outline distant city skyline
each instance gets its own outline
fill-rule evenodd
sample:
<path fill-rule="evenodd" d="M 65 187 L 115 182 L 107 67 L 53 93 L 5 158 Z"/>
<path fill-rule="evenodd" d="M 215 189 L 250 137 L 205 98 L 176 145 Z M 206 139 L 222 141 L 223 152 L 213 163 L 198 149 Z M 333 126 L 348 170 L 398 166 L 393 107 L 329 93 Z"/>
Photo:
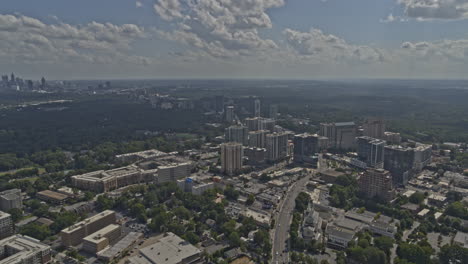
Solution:
<path fill-rule="evenodd" d="M 70 1 L 51 0 L 35 1 L 17 0 L 3 2 L 0 15 L 0 73 L 21 76 L 25 79 L 40 80 L 43 75 L 49 80 L 78 79 L 209 79 L 232 78 L 262 79 L 387 78 L 410 79 L 465 79 L 468 68 L 468 2 L 464 0 L 388 0 L 384 1 L 302 0 L 135 0 Z"/>

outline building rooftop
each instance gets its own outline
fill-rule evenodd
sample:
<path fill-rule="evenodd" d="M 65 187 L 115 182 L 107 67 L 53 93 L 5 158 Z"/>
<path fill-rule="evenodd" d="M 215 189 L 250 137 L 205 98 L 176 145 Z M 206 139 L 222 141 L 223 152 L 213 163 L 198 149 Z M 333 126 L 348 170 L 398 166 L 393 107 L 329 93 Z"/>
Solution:
<path fill-rule="evenodd" d="M 1 211 L 0 212 L 0 219 L 3 219 L 11 216 L 11 215 L 5 212 Z"/>
<path fill-rule="evenodd" d="M 38 194 L 47 197 L 51 199 L 62 201 L 67 199 L 70 196 L 60 193 L 49 190 L 45 190 L 37 193 Z"/>
<path fill-rule="evenodd" d="M 344 175 L 346 175 L 342 172 L 341 172 L 334 170 L 329 169 L 327 170 L 326 170 L 322 172 L 319 172 L 322 174 L 327 176 L 336 177 Z"/>
<path fill-rule="evenodd" d="M 184 260 L 201 253 L 201 250 L 195 247 L 186 241 L 182 239 L 176 235 L 172 233 L 167 233 L 167 235 L 154 244 L 144 248 L 140 250 L 140 254 L 150 263 L 166 264 L 170 264 L 183 263 Z M 131 263 L 148 263 L 146 262 L 132 261 L 142 258 L 138 256 L 131 259 Z"/>
<path fill-rule="evenodd" d="M 466 233 L 458 231 L 455 236 L 453 242 L 459 244 L 465 248 L 468 248 L 468 233 Z"/>
<path fill-rule="evenodd" d="M 353 122 L 337 122 L 336 121 L 335 126 L 353 126 L 356 124 Z"/>
<path fill-rule="evenodd" d="M 369 224 L 370 223 L 374 220 L 375 214 L 368 211 L 365 211 L 361 213 L 356 212 L 356 210 L 352 211 L 349 211 L 345 213 L 345 217 L 351 219 L 361 222 Z"/>
<path fill-rule="evenodd" d="M 23 263 L 26 259 L 30 258 L 34 255 L 39 251 L 45 252 L 48 251 L 50 252 L 50 247 L 33 238 L 26 236 L 18 235 L 14 235 L 1 240 L 0 241 L 0 246 L 2 254 L 0 257 L 2 264 L 12 264 Z M 7 246 L 10 256 L 4 256 Z"/>
<path fill-rule="evenodd" d="M 98 243 L 105 239 L 106 239 L 106 235 L 115 230 L 120 228 L 120 226 L 115 224 L 111 224 L 89 235 L 82 240 L 94 243 Z"/>
<path fill-rule="evenodd" d="M 98 257 L 106 258 L 108 259 L 113 258 L 113 257 L 118 255 L 128 248 L 139 239 L 143 236 L 143 234 L 138 232 L 129 232 L 125 237 L 118 241 L 115 245 L 111 247 L 98 252 Z"/>
<path fill-rule="evenodd" d="M 139 158 L 146 159 L 154 158 L 169 155 L 166 153 L 155 149 L 152 149 L 148 150 L 139 152 L 129 153 L 119 155 L 115 155 L 117 159 L 127 157 L 134 156 Z"/>
<path fill-rule="evenodd" d="M 102 218 L 115 213 L 114 211 L 110 210 L 106 210 L 102 212 L 86 219 L 73 225 L 62 230 L 61 232 L 70 233 L 74 231 L 79 228 L 80 228 L 84 225 L 88 224 Z"/>
<path fill-rule="evenodd" d="M 341 238 L 350 241 L 354 237 L 355 233 L 356 232 L 347 229 L 341 228 L 334 226 L 329 226 L 331 227 L 327 228 L 327 234 L 330 236 L 340 237 Z"/>

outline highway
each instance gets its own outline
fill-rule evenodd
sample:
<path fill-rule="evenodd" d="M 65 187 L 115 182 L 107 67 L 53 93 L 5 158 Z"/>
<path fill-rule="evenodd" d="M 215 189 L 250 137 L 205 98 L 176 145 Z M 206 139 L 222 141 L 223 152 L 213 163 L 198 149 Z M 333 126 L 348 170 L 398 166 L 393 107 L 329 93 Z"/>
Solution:
<path fill-rule="evenodd" d="M 285 241 L 288 239 L 289 233 L 290 224 L 292 220 L 292 213 L 294 209 L 295 205 L 295 200 L 298 194 L 304 189 L 306 184 L 310 180 L 310 174 L 300 179 L 289 188 L 286 196 L 278 207 L 280 212 L 276 214 L 275 221 L 275 227 L 272 234 L 272 259 L 273 259 L 272 263 L 289 263 L 289 254 L 285 250 L 287 246 Z"/>

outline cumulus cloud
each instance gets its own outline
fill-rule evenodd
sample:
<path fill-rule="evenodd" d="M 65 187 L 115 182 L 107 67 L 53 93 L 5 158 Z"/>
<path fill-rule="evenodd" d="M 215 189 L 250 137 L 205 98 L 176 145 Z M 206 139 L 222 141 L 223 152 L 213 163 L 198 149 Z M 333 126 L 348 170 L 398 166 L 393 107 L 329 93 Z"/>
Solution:
<path fill-rule="evenodd" d="M 431 60 L 437 62 L 468 62 L 468 40 L 464 39 L 459 40 L 444 40 L 432 42 L 405 42 L 401 45 L 401 49 L 403 53 L 407 56 L 418 59 L 423 60 Z"/>
<path fill-rule="evenodd" d="M 139 8 L 143 7 L 143 3 L 140 1 L 136 1 L 135 4 L 137 8 Z"/>
<path fill-rule="evenodd" d="M 405 22 L 408 20 L 399 16 L 394 16 L 391 12 L 386 18 L 382 19 L 380 19 L 380 22 L 383 23 L 401 22 Z"/>
<path fill-rule="evenodd" d="M 142 57 L 131 55 L 131 44 L 137 39 L 147 37 L 144 29 L 136 25 L 132 24 L 115 25 L 110 23 L 101 23 L 93 22 L 83 25 L 72 25 L 64 23 L 48 24 L 34 18 L 22 15 L 0 15 L 0 50 L 9 52 L 0 53 L 0 59 L 4 62 L 10 62 L 31 64 L 38 63 L 67 63 L 74 62 L 97 63 L 114 63 L 123 62 L 137 64 L 146 64 L 151 63 L 149 59 Z"/>
<path fill-rule="evenodd" d="M 254 52 L 258 54 L 268 50 L 276 49 L 277 45 L 273 40 L 262 38 L 258 30 L 272 28 L 272 22 L 266 11 L 271 8 L 279 7 L 284 5 L 284 0 L 193 0 L 189 1 L 173 0 L 159 0 L 154 6 L 155 12 L 164 20 L 173 22 L 176 26 L 175 31 L 160 31 L 160 34 L 165 38 L 183 43 L 196 48 L 205 54 L 217 58 L 223 58 L 241 56 L 246 56 Z"/>
<path fill-rule="evenodd" d="M 343 39 L 333 35 L 323 33 L 320 29 L 312 29 L 308 32 L 302 32 L 290 29 L 285 29 L 283 33 L 289 46 L 300 59 L 318 62 L 333 62 L 344 63 L 348 62 L 371 63 L 382 62 L 386 60 L 386 55 L 384 50 L 368 46 L 361 46 L 349 44 Z"/>
<path fill-rule="evenodd" d="M 406 16 L 422 20 L 433 19 L 464 19 L 468 18 L 468 0 L 398 0 L 398 3 L 404 7 Z"/>

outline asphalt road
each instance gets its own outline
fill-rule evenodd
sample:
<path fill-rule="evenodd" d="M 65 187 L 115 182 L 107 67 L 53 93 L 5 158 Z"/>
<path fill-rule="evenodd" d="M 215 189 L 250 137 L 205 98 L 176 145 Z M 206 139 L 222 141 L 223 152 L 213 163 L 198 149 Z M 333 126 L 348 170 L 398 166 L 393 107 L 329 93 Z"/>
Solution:
<path fill-rule="evenodd" d="M 275 264 L 284 263 L 289 263 L 289 256 L 288 252 L 285 252 L 287 245 L 286 243 L 289 235 L 289 230 L 292 219 L 292 213 L 294 209 L 295 205 L 295 199 L 300 192 L 304 189 L 306 184 L 309 181 L 310 177 L 309 175 L 300 179 L 290 187 L 283 201 L 279 206 L 279 211 L 276 215 L 275 229 L 273 230 L 272 257 L 273 261 L 271 262 Z"/>
<path fill-rule="evenodd" d="M 411 233 L 418 227 L 419 227 L 420 223 L 418 221 L 414 221 L 413 224 L 412 228 L 403 232 L 402 239 L 403 242 L 407 242 L 406 241 Z M 396 257 L 397 256 L 396 251 L 398 246 L 396 242 L 391 250 L 390 263 L 393 264 Z"/>

